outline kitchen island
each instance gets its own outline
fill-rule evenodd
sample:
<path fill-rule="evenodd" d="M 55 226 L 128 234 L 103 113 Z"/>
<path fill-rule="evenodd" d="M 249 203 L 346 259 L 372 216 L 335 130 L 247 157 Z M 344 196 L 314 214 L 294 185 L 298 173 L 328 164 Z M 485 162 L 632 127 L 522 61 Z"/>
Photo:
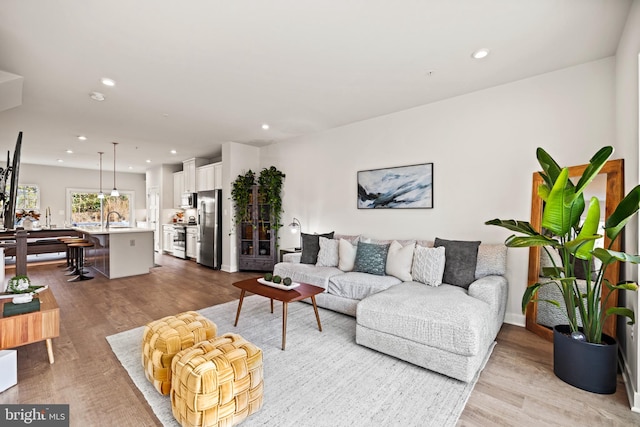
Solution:
<path fill-rule="evenodd" d="M 115 226 L 110 228 L 96 226 L 94 227 L 77 227 L 73 229 L 83 234 L 85 239 L 94 244 L 94 247 L 89 248 L 86 257 L 92 260 L 92 267 L 108 278 L 112 279 L 149 273 L 154 264 L 154 237 L 152 229 L 128 227 L 119 227 Z"/>

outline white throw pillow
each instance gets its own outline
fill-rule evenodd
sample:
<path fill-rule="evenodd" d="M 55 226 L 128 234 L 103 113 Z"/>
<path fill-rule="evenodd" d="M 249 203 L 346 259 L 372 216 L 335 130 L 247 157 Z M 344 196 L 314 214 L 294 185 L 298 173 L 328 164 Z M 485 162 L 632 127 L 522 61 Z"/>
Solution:
<path fill-rule="evenodd" d="M 405 281 L 411 281 L 412 279 L 411 271 L 415 244 L 410 244 L 403 247 L 399 242 L 394 240 L 389 247 L 386 266 L 386 274 L 397 277 L 399 279 Z"/>
<path fill-rule="evenodd" d="M 419 282 L 436 287 L 441 285 L 445 267 L 445 247 L 428 248 L 420 246 L 415 246 L 412 273 L 412 277 L 414 281 Z"/>
<path fill-rule="evenodd" d="M 347 272 L 353 270 L 356 256 L 357 248 L 357 244 L 353 244 L 348 241 L 344 239 L 339 239 L 339 259 L 338 268 L 343 271 Z"/>
<path fill-rule="evenodd" d="M 339 241 L 334 239 L 330 239 L 323 237 L 319 237 L 319 244 L 320 248 L 317 259 L 316 266 L 330 267 L 334 267 L 338 266 L 339 258 Z"/>

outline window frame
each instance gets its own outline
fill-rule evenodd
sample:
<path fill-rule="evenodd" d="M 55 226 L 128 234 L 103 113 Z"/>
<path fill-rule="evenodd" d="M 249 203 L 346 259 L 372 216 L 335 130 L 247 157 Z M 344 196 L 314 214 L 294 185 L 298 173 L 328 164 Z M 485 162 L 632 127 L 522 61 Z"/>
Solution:
<path fill-rule="evenodd" d="M 73 223 L 71 219 L 72 208 L 71 206 L 73 193 L 88 193 L 99 194 L 99 189 L 83 188 L 76 188 L 66 187 L 65 206 L 65 224 L 70 227 Z M 124 195 L 128 196 L 129 202 L 129 208 L 128 217 L 130 226 L 133 227 L 135 223 L 135 192 L 130 190 L 119 190 L 120 195 Z M 105 193 L 105 199 L 112 197 L 107 193 Z M 104 222 L 104 218 L 101 217 L 101 221 Z"/>

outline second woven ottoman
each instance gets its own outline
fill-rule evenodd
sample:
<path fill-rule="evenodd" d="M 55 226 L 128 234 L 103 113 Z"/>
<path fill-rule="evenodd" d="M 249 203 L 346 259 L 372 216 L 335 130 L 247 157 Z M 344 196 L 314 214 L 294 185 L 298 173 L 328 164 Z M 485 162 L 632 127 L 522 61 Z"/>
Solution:
<path fill-rule="evenodd" d="M 172 363 L 173 378 L 171 390 L 171 404 L 174 417 L 184 427 L 199 426 L 229 426 L 236 425 L 261 408 L 263 400 L 263 370 L 262 351 L 239 335 L 228 333 L 211 340 L 200 343 L 189 349 L 182 351 L 175 356 Z"/>
<path fill-rule="evenodd" d="M 142 364 L 147 378 L 161 394 L 168 395 L 171 387 L 171 363 L 174 356 L 180 351 L 191 347 L 199 342 L 215 338 L 218 329 L 215 324 L 198 313 L 193 311 L 189 311 L 173 316 L 168 316 L 150 323 L 144 328 L 142 347 Z"/>

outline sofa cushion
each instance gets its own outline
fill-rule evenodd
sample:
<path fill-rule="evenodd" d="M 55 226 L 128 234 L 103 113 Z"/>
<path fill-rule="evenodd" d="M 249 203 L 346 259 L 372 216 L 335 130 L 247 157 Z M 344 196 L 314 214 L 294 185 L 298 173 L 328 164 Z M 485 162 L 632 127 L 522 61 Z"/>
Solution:
<path fill-rule="evenodd" d="M 354 266 L 357 248 L 358 243 L 351 243 L 347 240 L 343 239 L 339 239 L 339 259 L 338 268 L 343 271 L 347 272 L 353 270 Z"/>
<path fill-rule="evenodd" d="M 316 264 L 317 260 L 318 253 L 320 249 L 319 241 L 319 237 L 323 237 L 327 238 L 332 239 L 334 232 L 322 234 L 310 234 L 302 233 L 302 250 L 301 263 L 306 264 Z"/>
<path fill-rule="evenodd" d="M 401 283 L 401 280 L 393 276 L 383 276 L 375 275 L 359 272 L 350 272 L 333 276 L 329 280 L 328 293 L 334 295 L 352 299 L 361 300 L 372 294 L 385 290 L 394 285 Z"/>
<path fill-rule="evenodd" d="M 493 339 L 491 335 L 493 320 L 488 304 L 470 296 L 460 287 L 444 284 L 438 287 L 433 287 L 414 282 L 405 282 L 370 296 L 358 303 L 356 318 L 358 325 L 457 354 L 467 356 L 473 356 L 486 349 Z"/>
<path fill-rule="evenodd" d="M 443 282 L 449 284 L 462 287 L 466 289 L 475 279 L 475 273 L 477 262 L 478 247 L 481 241 L 462 241 L 448 240 L 436 238 L 434 245 L 436 247 L 444 246 L 446 254 L 445 271 L 444 270 Z"/>
<path fill-rule="evenodd" d="M 445 247 L 439 247 L 435 248 L 429 247 L 416 246 L 414 253 L 413 265 L 411 273 L 413 281 L 423 283 L 432 286 L 438 286 L 442 283 L 446 259 L 446 251 Z"/>
<path fill-rule="evenodd" d="M 318 267 L 314 265 L 297 263 L 283 262 L 275 264 L 273 274 L 283 277 L 289 277 L 295 282 L 306 283 L 324 288 L 326 291 L 331 277 L 344 272 L 334 267 Z"/>
<path fill-rule="evenodd" d="M 379 245 L 361 242 L 359 242 L 356 253 L 356 256 L 353 271 L 379 275 L 385 275 L 385 270 L 389 244 Z"/>
<path fill-rule="evenodd" d="M 404 246 L 395 240 L 390 244 L 387 256 L 386 269 L 386 274 L 389 275 L 394 276 L 403 281 L 412 281 L 411 271 L 413 261 L 415 242 Z"/>
<path fill-rule="evenodd" d="M 475 274 L 475 278 L 477 279 L 491 275 L 497 275 L 504 276 L 506 273 L 507 247 L 503 244 L 481 244 L 478 249 L 477 262 Z"/>
<path fill-rule="evenodd" d="M 321 236 L 319 239 L 320 248 L 317 259 L 316 266 L 337 267 L 339 262 L 339 240 L 329 239 Z"/>

